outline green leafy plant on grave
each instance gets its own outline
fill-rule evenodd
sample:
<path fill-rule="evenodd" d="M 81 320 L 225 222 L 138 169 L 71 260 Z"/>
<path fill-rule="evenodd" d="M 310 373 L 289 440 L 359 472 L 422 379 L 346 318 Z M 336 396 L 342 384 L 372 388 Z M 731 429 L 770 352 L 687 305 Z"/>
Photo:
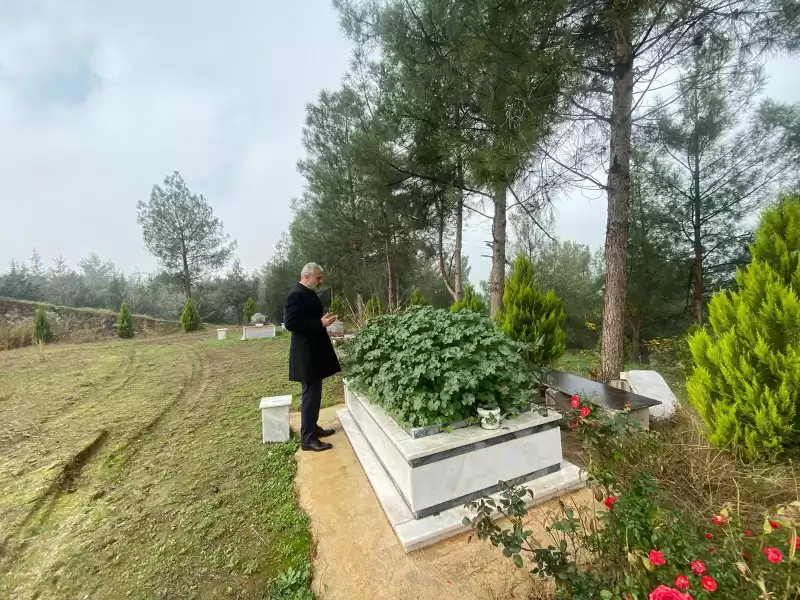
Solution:
<path fill-rule="evenodd" d="M 133 319 L 132 315 L 125 302 L 123 302 L 120 307 L 117 320 L 117 331 L 118 337 L 125 339 L 129 339 L 134 337 Z"/>
<path fill-rule="evenodd" d="M 511 274 L 506 282 L 503 300 L 504 309 L 497 317 L 498 326 L 502 328 L 509 337 L 527 345 L 527 356 L 529 361 L 538 365 L 548 365 L 563 355 L 566 349 L 564 324 L 566 318 L 562 301 L 551 290 L 543 294 L 535 280 L 531 261 L 521 253 L 513 262 Z"/>
<path fill-rule="evenodd" d="M 731 450 L 746 459 L 775 459 L 788 449 L 800 445 L 800 395 L 797 390 L 800 378 L 800 243 L 800 195 L 785 198 L 763 214 L 751 251 L 752 263 L 744 270 L 737 271 L 738 289 L 717 295 L 709 303 L 709 325 L 691 336 L 689 343 L 695 367 L 687 382 L 690 400 L 708 427 L 711 444 Z"/>
<path fill-rule="evenodd" d="M 201 319 L 196 307 L 191 297 L 186 300 L 186 301 L 179 320 L 181 326 L 186 333 L 198 330 L 201 324 Z"/>
<path fill-rule="evenodd" d="M 345 370 L 353 388 L 365 394 L 372 401 L 382 406 L 403 426 L 424 426 L 476 418 L 478 407 L 497 406 L 505 416 L 511 417 L 530 405 L 534 395 L 534 380 L 521 354 L 522 345 L 511 340 L 485 316 L 470 311 L 450 312 L 445 310 L 424 307 L 411 309 L 399 315 L 384 315 L 369 320 L 356 338 L 347 345 L 344 355 Z"/>
<path fill-rule="evenodd" d="M 37 307 L 34 320 L 34 340 L 39 344 L 47 343 L 52 340 L 54 336 L 51 324 L 46 312 L 45 304 L 39 304 Z"/>
<path fill-rule="evenodd" d="M 243 323 L 247 324 L 251 322 L 252 318 L 258 311 L 256 304 L 252 297 L 248 297 L 244 307 L 243 314 Z"/>
<path fill-rule="evenodd" d="M 450 312 L 455 312 L 468 311 L 481 314 L 488 314 L 488 310 L 485 304 L 479 295 L 476 294 L 474 288 L 469 284 L 464 286 L 461 300 L 453 303 L 450 308 Z"/>

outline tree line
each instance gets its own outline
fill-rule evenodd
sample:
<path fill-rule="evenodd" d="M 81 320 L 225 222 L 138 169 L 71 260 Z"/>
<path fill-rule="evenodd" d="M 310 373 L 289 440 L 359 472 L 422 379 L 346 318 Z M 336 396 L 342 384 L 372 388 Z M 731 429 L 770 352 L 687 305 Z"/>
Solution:
<path fill-rule="evenodd" d="M 437 274 L 451 301 L 460 301 L 466 282 L 462 268 L 462 234 L 466 215 L 475 214 L 491 221 L 491 275 L 485 290 L 492 317 L 500 314 L 512 245 L 527 245 L 528 255 L 567 254 L 563 242 L 554 241 L 544 218 L 555 200 L 588 188 L 601 191 L 607 198 L 606 241 L 600 259 L 580 251 L 572 271 L 586 274 L 575 284 L 584 306 L 571 312 L 574 327 L 600 328 L 603 378 L 618 376 L 628 341 L 641 352 L 643 341 L 703 321 L 708 296 L 732 283 L 736 266 L 746 262 L 751 225 L 746 217 L 782 190 L 796 184 L 800 135 L 800 108 L 763 98 L 765 60 L 773 52 L 797 49 L 800 29 L 800 3 L 786 0 L 374 0 L 336 0 L 343 28 L 356 45 L 351 69 L 340 89 L 323 91 L 309 108 L 303 136 L 306 154 L 298 166 L 306 181 L 304 192 L 294 203 L 294 219 L 266 274 L 279 280 L 283 269 L 295 270 L 300 259 L 311 256 L 326 265 L 333 288 L 349 297 L 380 295 L 392 309 L 417 286 L 419 274 Z M 535 273 L 540 285 L 558 288 L 558 276 L 549 280 L 545 259 Z M 542 232 L 538 238 L 529 234 L 509 236 L 509 223 Z"/>

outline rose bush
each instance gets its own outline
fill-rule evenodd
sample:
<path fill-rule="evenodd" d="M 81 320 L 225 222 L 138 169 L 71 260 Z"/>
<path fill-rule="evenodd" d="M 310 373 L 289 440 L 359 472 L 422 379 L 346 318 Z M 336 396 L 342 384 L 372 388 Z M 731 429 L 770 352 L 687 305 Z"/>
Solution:
<path fill-rule="evenodd" d="M 598 504 L 582 512 L 561 504 L 560 514 L 546 526 L 549 541 L 540 544 L 526 525 L 525 496 L 529 493 L 523 488 L 507 487 L 498 503 L 488 499 L 467 504 L 477 515 L 464 521 L 476 529 L 479 539 L 487 539 L 522 568 L 527 562 L 532 574 L 554 579 L 558 598 L 577 600 L 601 599 L 606 600 L 694 600 L 716 598 L 743 600 L 762 598 L 789 600 L 800 597 L 800 560 L 795 556 L 798 549 L 797 525 L 800 521 L 800 502 L 777 507 L 756 529 L 754 522 L 745 523 L 732 506 L 722 506 L 701 520 L 675 507 L 666 493 L 649 473 L 637 472 L 620 479 L 614 469 L 615 461 L 622 453 L 639 451 L 646 446 L 657 451 L 658 437 L 638 431 L 626 415 L 611 417 L 600 411 L 581 411 L 587 404 L 580 402 L 564 415 L 566 423 L 573 423 L 572 432 L 590 452 L 588 463 L 591 484 Z M 489 516 L 497 509 L 511 520 L 511 527 L 501 528 Z"/>

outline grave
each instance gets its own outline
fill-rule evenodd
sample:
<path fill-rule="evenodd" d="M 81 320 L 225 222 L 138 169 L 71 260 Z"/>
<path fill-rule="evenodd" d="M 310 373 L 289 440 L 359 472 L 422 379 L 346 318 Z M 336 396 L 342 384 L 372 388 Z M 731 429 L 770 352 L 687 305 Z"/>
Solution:
<path fill-rule="evenodd" d="M 499 429 L 489 430 L 473 425 L 446 432 L 437 431 L 414 438 L 380 407 L 352 390 L 344 383 L 346 408 L 338 411 L 338 417 L 388 519 L 405 551 L 410 552 L 466 531 L 463 518 L 475 516 L 463 507 L 468 502 L 488 496 L 498 497 L 505 484 L 522 485 L 534 491 L 528 506 L 541 503 L 585 485 L 585 479 L 578 468 L 563 460 L 559 424 L 561 415 L 553 411 L 544 416 L 535 411 L 527 412 L 512 420 L 503 421 Z"/>
<path fill-rule="evenodd" d="M 289 424 L 289 414 L 292 400 L 292 396 L 281 396 L 261 399 L 259 406 L 262 417 L 262 439 L 263 443 L 274 442 L 283 442 L 289 440 L 290 433 Z"/>
<path fill-rule="evenodd" d="M 272 338 L 276 338 L 276 329 L 274 325 L 260 325 L 251 326 L 245 325 L 243 327 L 242 340 Z"/>
<path fill-rule="evenodd" d="M 631 391 L 638 395 L 657 400 L 661 404 L 650 407 L 650 417 L 656 420 L 672 419 L 675 415 L 678 404 L 677 398 L 661 375 L 657 372 L 652 370 L 634 370 L 620 373 L 621 388 Z"/>
<path fill-rule="evenodd" d="M 220 328 L 218 329 L 217 330 L 217 339 L 220 340 L 226 339 L 227 335 L 227 328 Z"/>

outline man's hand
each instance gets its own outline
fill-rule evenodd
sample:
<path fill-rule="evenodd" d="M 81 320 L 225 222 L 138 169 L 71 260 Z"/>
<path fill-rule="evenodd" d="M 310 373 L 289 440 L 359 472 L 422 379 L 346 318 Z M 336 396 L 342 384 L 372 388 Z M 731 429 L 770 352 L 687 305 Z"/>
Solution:
<path fill-rule="evenodd" d="M 322 318 L 322 323 L 325 328 L 329 327 L 332 324 L 338 320 L 338 316 L 334 314 L 326 313 Z"/>

